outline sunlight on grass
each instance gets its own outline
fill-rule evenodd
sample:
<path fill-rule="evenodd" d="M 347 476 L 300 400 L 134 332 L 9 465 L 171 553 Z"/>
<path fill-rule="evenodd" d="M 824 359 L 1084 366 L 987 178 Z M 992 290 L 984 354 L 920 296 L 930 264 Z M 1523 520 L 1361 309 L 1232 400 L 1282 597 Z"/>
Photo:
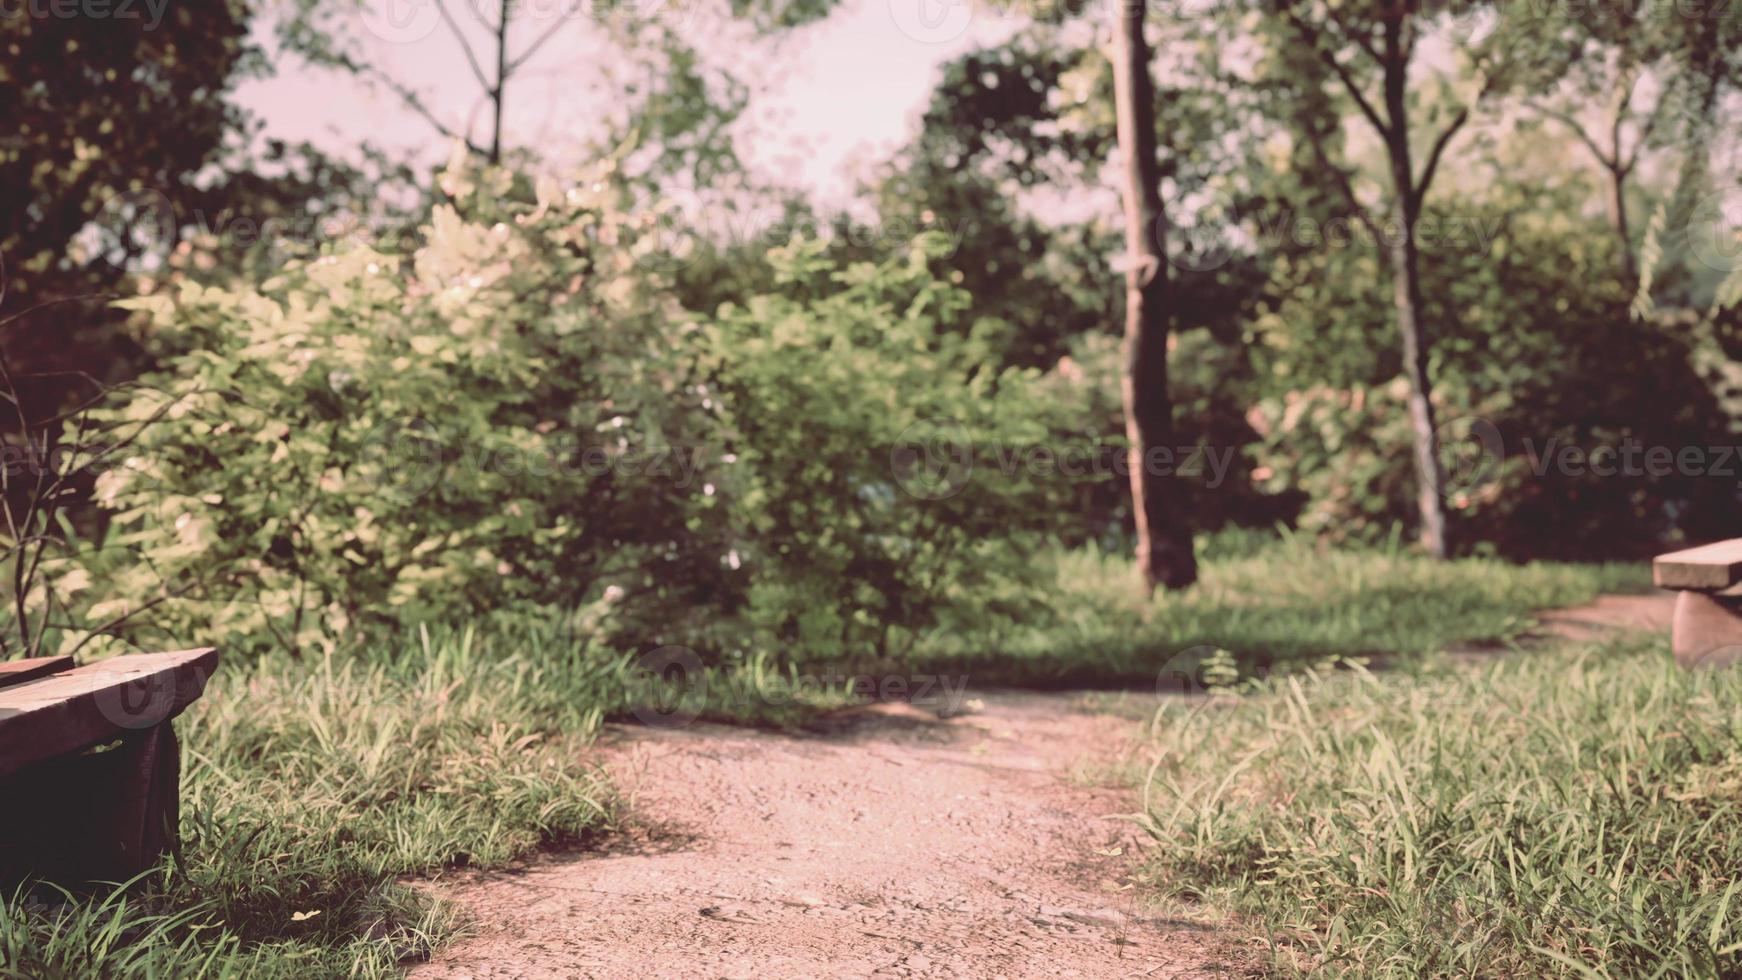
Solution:
<path fill-rule="evenodd" d="M 1369 976 L 1721 976 L 1742 972 L 1742 837 L 1734 833 L 1742 807 L 1742 673 L 1679 671 L 1659 638 L 1597 648 L 1524 654 L 1483 666 L 1379 677 L 1360 670 L 1300 674 L 1263 684 L 1255 693 L 1180 700 L 1155 716 L 1152 733 L 1158 758 L 1146 789 L 1148 830 L 1156 840 L 1148 877 L 1161 894 L 1199 898 L 1242 917 L 1279 970 Z"/>
<path fill-rule="evenodd" d="M 1229 650 L 1243 668 L 1306 663 L 1331 655 L 1423 654 L 1453 643 L 1507 639 L 1528 631 L 1535 611 L 1587 602 L 1604 591 L 1631 591 L 1649 587 L 1648 570 L 1641 565 L 1517 564 L 1483 558 L 1440 563 L 1399 549 L 1331 550 L 1302 539 L 1277 540 L 1255 535 L 1223 535 L 1206 542 L 1201 584 L 1188 593 L 1140 599 L 1127 559 L 1087 550 L 1043 557 L 1056 567 L 1056 587 L 1029 603 L 1024 623 L 997 633 L 961 632 L 930 637 L 915 658 L 934 667 L 970 670 L 981 680 L 1056 684 L 1155 683 L 1157 672 L 1183 651 L 1202 648 Z"/>

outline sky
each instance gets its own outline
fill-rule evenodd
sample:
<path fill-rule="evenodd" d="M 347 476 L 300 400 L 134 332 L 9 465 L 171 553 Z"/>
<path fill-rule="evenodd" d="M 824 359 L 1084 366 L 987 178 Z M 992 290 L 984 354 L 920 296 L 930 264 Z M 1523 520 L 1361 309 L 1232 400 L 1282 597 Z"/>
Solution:
<path fill-rule="evenodd" d="M 726 69 L 750 87 L 750 107 L 737 132 L 738 148 L 756 175 L 805 192 L 824 205 L 845 205 L 859 180 L 908 139 L 946 60 L 1009 36 L 1015 22 L 968 0 L 845 0 L 827 20 L 768 39 L 756 39 L 715 0 L 629 0 L 675 26 L 718 68 Z M 508 49 L 520 53 L 548 30 L 556 31 L 512 78 L 504 127 L 508 146 L 534 146 L 549 160 L 582 155 L 582 143 L 624 106 L 623 91 L 635 80 L 591 16 L 593 0 L 523 0 Z M 255 36 L 278 66 L 275 77 L 244 83 L 237 100 L 260 117 L 266 137 L 309 141 L 342 156 L 363 140 L 432 163 L 447 157 L 448 145 L 433 126 L 393 95 L 350 76 L 275 55 L 269 19 L 260 18 Z M 339 22 L 385 72 L 420 92 L 429 108 L 452 130 L 471 128 L 481 142 L 491 119 L 465 55 L 434 0 L 364 0 L 364 10 Z M 490 74 L 493 43 L 465 4 L 482 1 L 493 16 L 496 0 L 449 0 L 449 11 Z"/>

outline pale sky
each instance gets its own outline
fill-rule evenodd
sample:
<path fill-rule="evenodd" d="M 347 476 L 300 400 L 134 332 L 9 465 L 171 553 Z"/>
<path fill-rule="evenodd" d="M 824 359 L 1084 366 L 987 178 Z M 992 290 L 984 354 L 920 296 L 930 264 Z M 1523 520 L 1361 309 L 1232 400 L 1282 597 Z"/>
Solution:
<path fill-rule="evenodd" d="M 847 0 L 825 21 L 766 40 L 753 39 L 743 25 L 728 18 L 719 0 L 630 0 L 677 27 L 716 66 L 730 71 L 751 88 L 751 108 L 738 133 L 738 147 L 758 175 L 809 192 L 823 203 L 843 204 L 860 178 L 909 138 L 945 61 L 976 47 L 1002 40 L 1018 25 L 1008 16 L 959 0 Z M 559 22 L 556 35 L 511 78 L 505 127 L 507 146 L 535 146 L 549 159 L 579 156 L 579 145 L 624 105 L 623 88 L 632 80 L 621 57 L 590 16 L 593 0 L 524 0 L 508 47 L 516 53 Z M 338 154 L 366 139 L 391 151 L 410 151 L 432 163 L 446 157 L 448 146 L 435 129 L 388 92 L 373 93 L 354 77 L 306 66 L 293 57 L 277 57 L 278 76 L 242 85 L 237 101 L 261 116 L 267 136 L 311 141 Z M 434 112 L 452 129 L 463 130 L 470 119 L 475 140 L 484 143 L 491 117 L 458 43 L 432 0 L 364 0 L 368 7 L 349 21 L 354 36 L 393 77 L 418 89 Z M 497 0 L 447 0 L 490 75 L 493 46 L 466 4 L 479 1 L 493 16 Z M 269 22 L 263 17 L 256 27 L 256 39 L 272 51 Z"/>

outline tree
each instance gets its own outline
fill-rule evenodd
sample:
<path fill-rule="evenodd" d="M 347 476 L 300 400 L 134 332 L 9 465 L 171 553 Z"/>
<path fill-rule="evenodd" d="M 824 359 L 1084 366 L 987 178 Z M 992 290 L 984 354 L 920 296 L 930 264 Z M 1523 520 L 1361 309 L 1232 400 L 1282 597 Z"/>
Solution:
<path fill-rule="evenodd" d="M 1383 244 L 1393 284 L 1393 316 L 1401 342 L 1404 374 L 1410 386 L 1407 408 L 1412 432 L 1421 541 L 1431 555 L 1443 558 L 1450 554 L 1445 508 L 1445 486 L 1429 369 L 1433 333 L 1423 319 L 1423 302 L 1416 232 L 1424 201 L 1448 145 L 1469 120 L 1472 105 L 1492 89 L 1492 76 L 1484 78 L 1474 100 L 1454 109 L 1429 142 L 1426 161 L 1417 174 L 1413 142 L 1420 128 L 1412 122 L 1410 69 L 1418 43 L 1433 19 L 1412 0 L 1372 0 L 1350 7 L 1322 4 L 1314 0 L 1281 0 L 1277 9 L 1292 36 L 1328 68 L 1382 143 L 1393 221 L 1381 222 L 1358 199 L 1344 172 L 1323 153 L 1327 176 L 1337 181 L 1350 209 L 1376 241 Z M 1376 101 L 1368 96 L 1364 76 L 1377 74 L 1381 94 Z"/>
<path fill-rule="evenodd" d="M 533 60 L 561 35 L 587 30 L 615 45 L 629 63 L 623 75 L 636 79 L 622 85 L 622 102 L 595 149 L 606 152 L 635 135 L 644 154 L 654 157 L 646 170 L 660 175 L 681 174 L 701 185 L 739 169 L 727 129 L 747 105 L 748 90 L 727 72 L 709 66 L 670 18 L 689 9 L 686 4 L 605 4 L 574 0 L 531 6 L 511 0 L 438 1 L 419 10 L 431 34 L 439 28 L 460 51 L 462 62 L 478 88 L 478 99 L 464 121 L 432 105 L 429 93 L 389 66 L 353 25 L 359 4 L 366 10 L 384 5 L 389 21 L 400 12 L 393 0 L 299 0 L 276 28 L 280 43 L 310 64 L 351 74 L 369 85 L 386 91 L 443 137 L 493 165 L 516 151 L 536 156 L 529 148 L 513 146 L 505 125 L 516 80 L 538 67 Z M 733 13 L 770 32 L 826 15 L 831 3 L 797 0 L 790 4 L 733 2 Z M 479 136 L 481 113 L 488 110 L 487 124 Z M 610 71 L 624 66 L 612 61 Z"/>
<path fill-rule="evenodd" d="M 509 84 L 515 74 L 577 14 L 578 3 L 563 9 L 528 43 L 516 51 L 511 48 L 510 33 L 516 14 L 526 8 L 509 0 L 499 0 L 493 19 L 485 14 L 481 1 L 463 4 L 485 36 L 488 46 L 483 58 L 445 0 L 435 0 L 440 21 L 462 53 L 466 65 L 481 90 L 481 99 L 491 108 L 488 135 L 480 142 L 474 138 L 476 114 L 462 127 L 433 110 L 418 89 L 379 64 L 347 34 L 345 18 L 354 15 L 351 7 L 322 0 L 303 0 L 279 27 L 279 37 L 286 47 L 316 65 L 347 71 L 394 94 L 407 109 L 424 119 L 441 137 L 456 141 L 493 164 L 501 161 L 503 150 L 503 126 Z"/>
<path fill-rule="evenodd" d="M 1532 93 L 1524 100 L 1532 111 L 1567 128 L 1598 166 L 1605 182 L 1610 225 L 1616 237 L 1622 276 L 1631 284 L 1639 277 L 1629 206 L 1629 185 L 1645 152 L 1674 145 L 1694 154 L 1704 152 L 1704 138 L 1721 97 L 1738 82 L 1737 46 L 1742 40 L 1742 17 L 1725 9 L 1700 17 L 1665 16 L 1651 9 L 1604 5 L 1576 18 L 1502 17 L 1497 28 L 1521 40 L 1514 47 L 1530 53 L 1530 67 L 1517 80 Z"/>
<path fill-rule="evenodd" d="M 1115 6 L 1113 61 L 1116 127 L 1124 168 L 1122 188 L 1127 255 L 1124 365 L 1121 390 L 1126 417 L 1138 569 L 1145 587 L 1187 588 L 1196 582 L 1197 570 L 1191 534 L 1178 498 L 1161 473 L 1154 472 L 1152 450 L 1173 448 L 1173 410 L 1168 387 L 1167 348 L 1170 324 L 1166 246 L 1166 219 L 1160 195 L 1151 53 L 1143 31 L 1147 2 L 1131 0 Z"/>
<path fill-rule="evenodd" d="M 116 317 L 97 307 L 69 301 L 105 299 L 142 247 L 161 245 L 166 223 L 207 195 L 193 177 L 218 159 L 225 138 L 240 125 L 240 114 L 226 100 L 231 84 L 251 67 L 245 9 L 226 0 L 194 0 L 166 7 L 159 22 L 140 9 L 130 16 L 62 18 L 20 9 L 0 17 L 0 105 L 7 106 L 9 141 L 0 151 L 0 314 L 11 314 L 0 337 L 0 358 L 6 362 L 32 423 L 15 428 L 10 417 L 0 424 L 16 435 L 94 392 L 80 380 L 120 381 L 138 364 L 139 352 L 117 335 Z"/>

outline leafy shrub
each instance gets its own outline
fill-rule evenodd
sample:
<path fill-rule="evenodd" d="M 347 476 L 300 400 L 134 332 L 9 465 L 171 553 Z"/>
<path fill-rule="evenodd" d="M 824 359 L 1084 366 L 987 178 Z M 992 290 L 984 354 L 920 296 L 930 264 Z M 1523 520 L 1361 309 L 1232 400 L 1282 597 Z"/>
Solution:
<path fill-rule="evenodd" d="M 1069 475 L 1005 465 L 1028 447 L 1050 444 L 1050 405 L 1041 397 L 1036 371 L 982 368 L 996 361 L 962 320 L 967 294 L 932 277 L 926 262 L 940 245 L 923 237 L 902 257 L 839 267 L 818 243 L 792 245 L 773 256 L 782 289 L 723 309 L 709 330 L 711 359 L 734 460 L 724 476 L 725 517 L 742 564 L 745 614 L 757 635 L 809 656 L 900 652 L 922 631 L 952 618 L 999 614 L 985 599 L 1000 581 L 1027 577 L 1033 566 L 1026 556 L 1070 513 L 1058 504 L 1070 490 Z"/>
<path fill-rule="evenodd" d="M 169 405 L 165 420 L 142 437 L 137 454 L 99 479 L 98 496 L 139 558 L 112 583 L 115 596 L 162 599 L 156 621 L 178 637 L 272 638 L 289 649 L 332 649 L 347 631 L 460 616 L 519 603 L 579 604 L 623 597 L 623 620 L 649 608 L 668 614 L 675 596 L 703 587 L 720 562 L 687 523 L 702 492 L 677 464 L 705 465 L 709 424 L 679 338 L 694 328 L 635 261 L 645 247 L 608 162 L 567 188 L 497 170 L 475 172 L 458 157 L 440 180 L 452 203 L 436 206 L 422 246 L 406 257 L 355 246 L 292 264 L 257 290 L 184 287 L 178 295 L 132 301 L 155 314 L 156 341 L 181 352 L 115 415 L 141 419 Z"/>
<path fill-rule="evenodd" d="M 357 245 L 292 264 L 256 290 L 184 286 L 177 295 L 129 302 L 150 312 L 169 366 L 109 413 L 110 422 L 156 418 L 127 459 L 98 479 L 98 501 L 114 514 L 114 543 L 130 555 L 100 576 L 114 597 L 92 612 L 152 602 L 152 623 L 174 641 L 333 651 L 344 637 L 507 610 L 574 609 L 621 648 L 679 642 L 706 651 L 804 656 L 893 651 L 946 619 L 999 614 L 993 603 L 971 601 L 981 584 L 1026 573 L 1023 552 L 1065 519 L 1066 478 L 986 465 L 994 450 L 1044 443 L 1060 408 L 1039 395 L 1034 372 L 984 370 L 988 351 L 964 316 L 964 295 L 929 272 L 930 240 L 880 263 L 846 263 L 799 243 L 774 256 L 780 291 L 701 317 L 679 307 L 644 257 L 662 244 L 606 162 L 568 188 L 498 170 L 473 171 L 462 156 L 440 178 L 450 202 L 435 207 L 422 246 L 407 257 Z M 969 482 L 953 485 L 937 454 L 957 448 L 985 456 Z"/>
<path fill-rule="evenodd" d="M 1424 252 L 1428 322 L 1435 340 L 1432 373 L 1454 537 L 1465 547 L 1488 547 L 1511 557 L 1588 558 L 1633 555 L 1677 534 L 1709 537 L 1738 532 L 1733 479 L 1641 462 L 1631 474 L 1608 475 L 1608 462 L 1631 446 L 1675 453 L 1730 443 L 1729 420 L 1700 369 L 1699 339 L 1689 325 L 1667 317 L 1641 322 L 1630 318 L 1625 287 L 1613 274 L 1613 256 L 1586 243 L 1607 240 L 1579 223 L 1570 228 L 1515 222 L 1483 249 L 1444 247 Z M 1310 256 L 1316 289 L 1283 291 L 1288 297 L 1256 323 L 1264 346 L 1256 352 L 1264 394 L 1250 414 L 1262 438 L 1257 475 L 1271 491 L 1297 489 L 1307 496 L 1299 526 L 1333 538 L 1377 540 L 1415 519 L 1412 441 L 1390 319 L 1369 299 L 1386 291 L 1385 270 L 1366 251 Z M 1478 201 L 1459 205 L 1502 226 Z"/>

